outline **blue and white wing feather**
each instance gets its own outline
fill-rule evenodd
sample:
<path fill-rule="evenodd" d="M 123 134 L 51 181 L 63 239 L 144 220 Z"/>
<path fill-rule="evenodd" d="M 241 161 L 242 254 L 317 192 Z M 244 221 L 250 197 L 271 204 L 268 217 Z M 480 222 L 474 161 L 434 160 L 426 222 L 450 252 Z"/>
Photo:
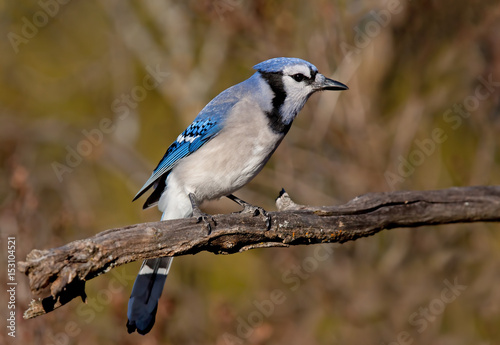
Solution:
<path fill-rule="evenodd" d="M 217 135 L 220 130 L 220 126 L 218 122 L 210 118 L 203 120 L 196 120 L 180 134 L 176 140 L 170 146 L 150 177 L 139 191 L 134 198 L 134 201 L 143 194 L 163 176 L 169 172 L 180 160 L 194 152 L 210 139 Z"/>
<path fill-rule="evenodd" d="M 196 151 L 220 132 L 223 127 L 225 119 L 233 106 L 240 99 L 233 93 L 228 92 L 239 85 L 237 85 L 224 91 L 205 106 L 195 119 L 192 124 L 185 129 L 169 147 L 150 177 L 136 195 L 133 200 L 137 199 L 153 186 L 155 187 L 155 192 L 149 197 L 143 207 L 147 208 L 154 205 L 158 200 L 165 187 L 165 180 L 168 174 L 182 158 L 186 157 Z"/>

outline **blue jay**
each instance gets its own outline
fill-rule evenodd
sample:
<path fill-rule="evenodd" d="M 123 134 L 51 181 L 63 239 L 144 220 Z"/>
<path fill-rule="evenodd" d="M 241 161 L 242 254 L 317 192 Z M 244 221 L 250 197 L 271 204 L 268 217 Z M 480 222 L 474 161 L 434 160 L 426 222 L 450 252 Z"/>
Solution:
<path fill-rule="evenodd" d="M 225 196 L 241 205 L 244 211 L 261 212 L 267 216 L 266 212 L 236 197 L 232 193 L 244 186 L 258 174 L 276 149 L 290 128 L 292 122 L 312 94 L 317 91 L 328 90 L 348 90 L 347 86 L 320 74 L 314 65 L 301 59 L 281 57 L 267 60 L 254 66 L 257 71 L 248 79 L 222 92 L 205 106 L 191 124 L 170 146 L 150 177 L 136 195 L 134 201 L 152 187 L 153 191 L 144 204 L 144 209 L 156 205 L 163 214 L 161 220 L 195 217 L 208 223 L 206 216 L 197 208 L 203 201 L 216 199 Z M 144 260 L 134 284 L 128 306 L 128 332 L 148 333 L 154 325 L 157 307 L 172 261 L 172 256 Z"/>

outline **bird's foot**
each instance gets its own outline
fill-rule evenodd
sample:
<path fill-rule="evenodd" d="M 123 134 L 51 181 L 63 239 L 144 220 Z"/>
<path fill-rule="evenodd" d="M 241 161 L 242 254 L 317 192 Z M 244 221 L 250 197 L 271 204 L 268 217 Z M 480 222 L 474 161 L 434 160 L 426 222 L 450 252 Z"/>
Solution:
<path fill-rule="evenodd" d="M 271 217 L 268 212 L 264 209 L 258 206 L 255 206 L 247 202 L 242 200 L 231 194 L 232 195 L 226 196 L 230 199 L 234 201 L 244 208 L 240 211 L 234 213 L 243 214 L 250 214 L 255 217 L 261 215 L 266 218 L 265 219 L 266 229 L 269 230 L 271 225 Z"/>
<path fill-rule="evenodd" d="M 243 214 L 248 213 L 255 217 L 261 215 L 266 218 L 265 219 L 266 229 L 270 229 L 271 221 L 271 217 L 268 212 L 264 209 L 260 207 L 249 204 L 245 204 L 243 210 L 242 210 L 236 213 L 241 213 Z"/>
<path fill-rule="evenodd" d="M 197 223 L 199 223 L 203 222 L 207 229 L 207 234 L 210 235 L 212 230 L 212 222 L 215 226 L 217 224 L 216 223 L 214 219 L 211 215 L 204 213 L 198 208 L 197 208 L 193 210 L 193 217 L 197 219 Z"/>
<path fill-rule="evenodd" d="M 189 194 L 192 206 L 193 213 L 192 217 L 197 219 L 197 223 L 199 223 L 203 222 L 205 226 L 207 229 L 207 235 L 210 235 L 212 230 L 212 222 L 215 226 L 216 225 L 216 221 L 215 220 L 212 216 L 201 211 L 197 205 L 194 201 L 194 197 L 193 194 Z"/>

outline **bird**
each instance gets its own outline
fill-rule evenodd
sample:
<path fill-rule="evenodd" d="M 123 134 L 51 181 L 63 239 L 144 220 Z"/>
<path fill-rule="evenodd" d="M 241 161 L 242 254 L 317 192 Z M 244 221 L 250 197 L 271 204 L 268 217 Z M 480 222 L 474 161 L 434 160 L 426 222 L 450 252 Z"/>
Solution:
<path fill-rule="evenodd" d="M 144 209 L 155 206 L 162 212 L 161 220 L 195 217 L 200 221 L 205 221 L 210 232 L 210 217 L 198 208 L 203 201 L 227 197 L 243 207 L 242 212 L 262 213 L 269 220 L 269 216 L 265 210 L 240 199 L 233 194 L 254 178 L 262 169 L 290 129 L 293 121 L 313 93 L 326 90 L 348 90 L 347 85 L 326 77 L 311 63 L 300 58 L 278 57 L 258 63 L 253 67 L 256 71 L 251 77 L 223 91 L 208 103 L 191 123 L 168 148 L 149 178 L 135 196 L 133 202 L 153 187 L 152 192 L 143 205 Z M 159 299 L 172 263 L 172 256 L 144 260 L 132 289 L 128 305 L 127 329 L 130 334 L 135 331 L 145 336 L 154 326 Z"/>

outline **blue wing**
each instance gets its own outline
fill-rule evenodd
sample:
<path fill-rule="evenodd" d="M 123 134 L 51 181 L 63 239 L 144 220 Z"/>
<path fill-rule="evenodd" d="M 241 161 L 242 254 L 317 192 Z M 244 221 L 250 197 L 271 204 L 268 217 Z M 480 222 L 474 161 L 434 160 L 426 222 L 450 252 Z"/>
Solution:
<path fill-rule="evenodd" d="M 254 77 L 227 89 L 221 93 L 205 106 L 195 119 L 193 123 L 182 133 L 178 137 L 170 146 L 148 180 L 136 195 L 133 200 L 138 198 L 154 185 L 155 190 L 145 203 L 144 208 L 151 206 L 158 200 L 165 187 L 165 179 L 168 174 L 181 159 L 189 155 L 197 150 L 204 144 L 218 134 L 223 127 L 224 123 L 232 108 L 241 98 L 245 96 L 245 87 L 250 90 L 256 81 Z"/>
<path fill-rule="evenodd" d="M 133 200 L 135 200 L 143 194 L 158 180 L 167 173 L 183 158 L 194 152 L 210 139 L 217 135 L 221 128 L 221 122 L 209 117 L 204 119 L 197 119 L 180 134 L 176 140 L 172 143 L 155 169 L 150 177 L 136 195 Z"/>

